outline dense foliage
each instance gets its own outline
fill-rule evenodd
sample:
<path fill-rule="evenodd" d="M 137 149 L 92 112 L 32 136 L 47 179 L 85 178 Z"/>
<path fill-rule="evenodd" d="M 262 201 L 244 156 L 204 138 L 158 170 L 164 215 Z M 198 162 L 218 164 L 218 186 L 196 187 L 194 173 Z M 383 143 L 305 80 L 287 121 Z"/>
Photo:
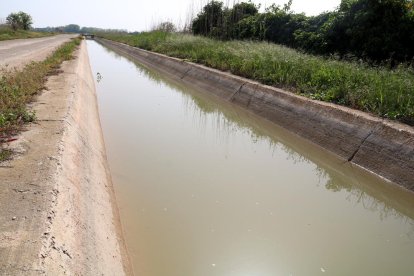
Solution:
<path fill-rule="evenodd" d="M 272 5 L 262 13 L 258 13 L 259 7 L 249 1 L 236 4 L 231 8 L 223 7 L 223 2 L 213 1 L 209 2 L 192 22 L 192 30 L 194 34 L 223 39 L 242 39 L 263 40 L 285 45 L 318 54 L 336 54 L 342 57 L 353 57 L 380 62 L 387 60 L 394 62 L 412 62 L 414 55 L 414 0 L 343 0 L 337 10 L 310 17 L 304 15 L 291 12 L 290 8 L 292 0 L 282 7 L 277 5 Z"/>
<path fill-rule="evenodd" d="M 29 14 L 21 11 L 17 13 L 12 13 L 7 16 L 6 21 L 9 26 L 14 30 L 22 29 L 25 30 L 30 30 L 32 23 L 33 25 L 32 18 Z"/>

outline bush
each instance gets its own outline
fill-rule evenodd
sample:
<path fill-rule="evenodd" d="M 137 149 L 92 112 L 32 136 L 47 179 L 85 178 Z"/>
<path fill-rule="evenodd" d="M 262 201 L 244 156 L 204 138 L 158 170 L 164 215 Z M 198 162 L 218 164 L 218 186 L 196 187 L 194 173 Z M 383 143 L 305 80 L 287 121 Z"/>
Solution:
<path fill-rule="evenodd" d="M 12 13 L 8 15 L 6 19 L 7 23 L 7 24 L 11 26 L 13 30 L 21 29 L 26 30 L 30 30 L 32 23 L 33 25 L 32 18 L 29 14 L 21 11 L 17 13 Z"/>

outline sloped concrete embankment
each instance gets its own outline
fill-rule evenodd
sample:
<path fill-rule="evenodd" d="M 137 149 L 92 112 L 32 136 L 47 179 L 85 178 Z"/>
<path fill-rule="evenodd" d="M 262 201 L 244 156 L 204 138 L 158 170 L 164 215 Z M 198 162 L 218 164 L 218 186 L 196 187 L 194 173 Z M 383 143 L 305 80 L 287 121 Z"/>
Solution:
<path fill-rule="evenodd" d="M 0 275 L 123 275 L 131 273 L 125 246 L 122 236 L 117 206 L 107 162 L 97 106 L 96 92 L 85 43 L 82 42 L 80 49 L 76 51 L 76 58 L 62 64 L 61 73 L 48 79 L 45 90 L 32 105 L 37 114 L 37 122 L 29 126 L 10 147 L 16 152 L 15 158 L 0 168 L 1 189 L 0 194 Z"/>
<path fill-rule="evenodd" d="M 179 79 L 191 86 L 200 88 L 245 108 L 279 125 L 338 156 L 344 160 L 361 167 L 405 188 L 414 191 L 414 129 L 410 126 L 377 118 L 366 113 L 327 103 L 311 100 L 280 89 L 268 86 L 224 72 L 178 59 L 132 47 L 124 44 L 100 38 L 95 38 L 98 42 L 108 47 L 122 52 L 142 63 L 166 74 L 173 79 Z"/>
<path fill-rule="evenodd" d="M 60 275 L 64 273 L 75 275 L 123 275 L 129 273 L 127 257 L 120 224 L 117 206 L 107 162 L 103 137 L 99 118 L 94 80 L 92 75 L 85 43 L 83 42 L 79 52 L 78 59 L 73 68 L 72 81 L 67 82 L 74 84 L 71 88 L 72 92 L 67 114 L 64 119 L 65 127 L 64 133 L 60 146 L 60 163 L 56 177 L 56 195 L 55 204 L 52 208 L 50 217 L 49 234 L 42 253 L 45 257 L 43 261 L 44 270 L 51 275 Z M 63 248 L 56 245 L 64 245 L 65 250 L 55 250 L 55 248 Z"/>

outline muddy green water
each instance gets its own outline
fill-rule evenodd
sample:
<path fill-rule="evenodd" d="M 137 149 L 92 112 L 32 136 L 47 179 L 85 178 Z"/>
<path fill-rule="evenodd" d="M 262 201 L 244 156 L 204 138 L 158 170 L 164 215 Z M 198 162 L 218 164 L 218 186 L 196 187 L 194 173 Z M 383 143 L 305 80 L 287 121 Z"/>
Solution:
<path fill-rule="evenodd" d="M 204 91 L 196 91 L 166 78 L 107 49 L 93 41 L 88 41 L 89 56 L 94 74 L 100 73 L 102 79 L 96 83 L 101 118 L 110 166 L 117 195 L 127 244 L 136 275 L 161 276 L 192 276 L 217 275 L 228 276 L 316 275 L 414 275 L 414 196 L 346 164 L 270 123 L 210 95 Z"/>

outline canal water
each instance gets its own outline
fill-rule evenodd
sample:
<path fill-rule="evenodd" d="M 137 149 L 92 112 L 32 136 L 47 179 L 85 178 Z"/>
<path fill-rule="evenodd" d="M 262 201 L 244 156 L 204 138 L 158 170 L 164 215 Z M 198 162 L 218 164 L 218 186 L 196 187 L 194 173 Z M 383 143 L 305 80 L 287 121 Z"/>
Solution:
<path fill-rule="evenodd" d="M 349 165 L 263 119 L 210 95 L 205 91 L 196 91 L 140 65 L 92 41 L 87 41 L 93 73 L 98 76 L 96 85 L 101 119 L 110 167 L 117 196 L 127 245 L 136 275 L 153 276 L 263 276 L 286 275 L 414 275 L 414 194 L 403 191 Z"/>

